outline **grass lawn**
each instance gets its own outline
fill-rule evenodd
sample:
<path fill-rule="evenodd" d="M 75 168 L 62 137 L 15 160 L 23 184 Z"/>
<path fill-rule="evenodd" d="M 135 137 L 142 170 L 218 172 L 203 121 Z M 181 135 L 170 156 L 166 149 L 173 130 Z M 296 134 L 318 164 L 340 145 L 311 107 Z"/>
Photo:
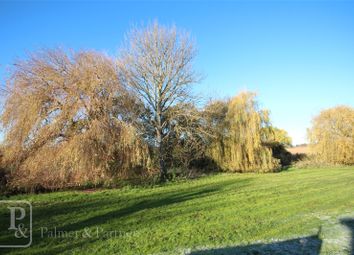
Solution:
<path fill-rule="evenodd" d="M 331 236 L 331 223 L 336 226 L 333 231 L 344 232 L 337 229 L 336 219 L 343 215 L 354 215 L 354 168 L 291 170 L 273 174 L 222 174 L 149 188 L 129 188 L 91 192 L 76 191 L 60 192 L 36 195 L 22 195 L 5 198 L 13 200 L 18 199 L 31 201 L 33 209 L 33 242 L 31 248 L 0 250 L 0 254 L 86 254 L 195 254 L 257 254 L 256 250 L 266 251 L 273 255 L 276 249 L 282 254 L 301 249 L 314 252 L 308 254 L 324 254 L 332 248 L 330 242 L 323 245 L 322 237 Z M 0 242 L 9 238 L 4 230 L 9 222 L 1 222 Z M 54 227 L 59 231 L 77 234 L 73 236 L 53 237 Z M 348 237 L 353 229 L 349 229 L 346 240 L 354 237 Z M 339 246 L 340 240 L 332 244 Z M 352 224 L 351 219 L 347 220 L 348 225 Z M 321 234 L 321 229 L 327 230 Z M 339 236 L 333 232 L 335 237 Z"/>

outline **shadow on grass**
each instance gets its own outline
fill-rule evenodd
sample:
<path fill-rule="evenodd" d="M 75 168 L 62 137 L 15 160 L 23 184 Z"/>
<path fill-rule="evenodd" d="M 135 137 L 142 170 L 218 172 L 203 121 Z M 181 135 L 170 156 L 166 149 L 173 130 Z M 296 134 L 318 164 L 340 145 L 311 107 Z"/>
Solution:
<path fill-rule="evenodd" d="M 243 246 L 226 247 L 218 248 L 206 249 L 195 251 L 188 253 L 188 255 L 271 255 L 275 254 L 290 255 L 301 255 L 305 254 L 310 255 L 319 255 L 321 250 L 322 241 L 317 235 L 299 238 L 269 243 L 260 243 Z M 354 255 L 354 218 L 343 218 L 340 222 L 350 230 L 351 234 L 350 245 L 350 249 L 348 253 L 344 251 L 340 252 L 332 253 L 335 254 L 343 254 Z"/>
<path fill-rule="evenodd" d="M 300 238 L 282 241 L 264 244 L 263 243 L 244 246 L 240 246 L 220 248 L 210 249 L 206 250 L 194 251 L 187 255 L 306 255 L 316 255 L 320 254 L 322 242 L 317 236 L 310 236 L 308 237 Z"/>
<path fill-rule="evenodd" d="M 346 218 L 341 220 L 341 224 L 345 225 L 351 232 L 351 246 L 350 244 L 351 250 L 350 255 L 354 255 L 354 219 L 352 218 Z"/>
<path fill-rule="evenodd" d="M 160 210 L 155 214 L 148 210 L 177 205 L 184 202 L 204 198 L 216 194 L 227 189 L 237 189 L 248 185 L 251 179 L 244 179 L 240 180 L 229 180 L 212 184 L 187 187 L 177 190 L 168 191 L 161 189 L 161 191 L 152 194 L 130 197 L 124 202 L 124 195 L 116 199 L 112 193 L 111 196 L 97 196 L 94 200 L 70 201 L 59 202 L 38 208 L 34 207 L 33 224 L 34 222 L 32 246 L 26 250 L 26 254 L 57 254 L 65 252 L 69 252 L 81 248 L 86 254 L 88 250 L 94 248 L 96 242 L 103 242 L 106 240 L 97 237 L 82 239 L 59 239 L 43 236 L 41 231 L 41 227 L 48 227 L 48 229 L 56 227 L 62 231 L 72 232 L 77 231 L 83 231 L 88 228 L 104 227 L 111 228 L 117 228 L 115 230 L 120 230 L 121 226 L 129 231 L 134 231 L 133 226 L 127 224 L 127 217 L 133 216 L 136 213 L 143 211 L 147 214 L 153 217 L 149 222 L 162 222 L 166 217 L 173 218 L 174 215 L 169 214 L 164 210 Z M 63 222 L 56 223 L 53 217 L 63 218 Z M 10 253 L 13 251 L 9 249 L 0 251 L 4 254 Z M 135 224 L 136 229 L 140 227 L 140 224 Z M 175 214 L 181 214 L 177 209 Z M 135 223 L 140 219 L 134 219 Z"/>
<path fill-rule="evenodd" d="M 67 226 L 62 227 L 69 230 L 75 230 L 80 229 L 86 227 L 97 226 L 108 222 L 113 219 L 121 219 L 144 210 L 154 209 L 162 207 L 165 207 L 181 203 L 188 201 L 210 196 L 219 192 L 226 189 L 230 185 L 235 185 L 236 182 L 238 187 L 247 184 L 249 180 L 245 179 L 244 180 L 230 181 L 226 181 L 211 185 L 203 185 L 195 187 L 190 189 L 184 190 L 179 190 L 165 193 L 161 192 L 150 196 L 146 196 L 142 199 L 122 208 L 98 215 L 76 223 L 65 225 Z M 110 204 L 114 209 L 114 205 L 111 200 Z M 87 208 L 88 210 L 91 208 Z"/>

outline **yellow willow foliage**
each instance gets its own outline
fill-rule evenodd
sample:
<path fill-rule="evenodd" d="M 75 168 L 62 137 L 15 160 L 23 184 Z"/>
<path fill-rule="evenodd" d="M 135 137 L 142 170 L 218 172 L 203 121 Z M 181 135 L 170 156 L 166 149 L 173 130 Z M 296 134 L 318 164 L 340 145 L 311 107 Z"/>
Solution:
<path fill-rule="evenodd" d="M 268 125 L 269 121 L 268 112 L 263 110 L 259 110 L 254 93 L 244 92 L 228 101 L 226 107 L 220 107 L 220 101 L 218 107 L 224 114 L 223 120 L 216 129 L 222 131 L 217 134 L 217 137 L 211 145 L 209 152 L 211 157 L 223 170 L 239 172 L 268 172 L 273 171 L 279 167 L 279 161 L 273 158 L 271 149 L 261 143 L 266 140 L 264 131 L 264 127 Z"/>
<path fill-rule="evenodd" d="M 131 175 L 131 169 L 149 166 L 148 148 L 137 136 L 134 128 L 123 120 L 126 116 L 128 109 L 134 107 L 133 96 L 121 85 L 117 76 L 117 71 L 113 61 L 104 55 L 94 52 L 83 52 L 68 54 L 61 50 L 49 50 L 32 55 L 28 60 L 16 63 L 15 67 L 8 81 L 8 94 L 1 120 L 5 133 L 3 162 L 6 168 L 10 169 L 12 178 L 11 182 L 13 186 L 30 188 L 40 185 L 46 188 L 58 188 L 70 185 L 77 185 L 88 181 L 95 182 L 110 177 L 119 177 Z"/>
<path fill-rule="evenodd" d="M 292 144 L 292 139 L 289 135 L 286 130 L 281 129 L 271 126 L 268 127 L 263 130 L 268 133 L 267 134 L 267 135 L 269 142 L 276 143 L 286 146 L 291 146 Z"/>
<path fill-rule="evenodd" d="M 329 163 L 350 165 L 354 164 L 354 108 L 347 106 L 340 106 L 322 111 L 318 116 L 314 118 L 312 127 L 309 131 L 308 134 L 310 142 L 310 149 L 317 156 L 319 160 Z"/>

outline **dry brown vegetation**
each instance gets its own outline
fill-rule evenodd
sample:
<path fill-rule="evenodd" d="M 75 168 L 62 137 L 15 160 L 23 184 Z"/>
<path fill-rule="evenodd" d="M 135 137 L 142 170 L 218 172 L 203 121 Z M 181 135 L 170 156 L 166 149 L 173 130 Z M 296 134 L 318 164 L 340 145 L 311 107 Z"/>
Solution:
<path fill-rule="evenodd" d="M 4 153 L 3 162 L 11 172 L 12 185 L 23 187 L 41 185 L 47 188 L 60 187 L 67 185 L 99 180 L 116 175 L 124 175 L 128 173 L 135 167 L 148 165 L 147 147 L 136 134 L 134 127 L 124 120 L 133 108 L 135 103 L 133 97 L 119 82 L 115 65 L 111 59 L 101 54 L 94 52 L 67 53 L 61 50 L 50 50 L 34 54 L 27 60 L 16 63 L 12 75 L 8 81 L 8 94 L 1 120 L 6 132 L 3 151 Z"/>

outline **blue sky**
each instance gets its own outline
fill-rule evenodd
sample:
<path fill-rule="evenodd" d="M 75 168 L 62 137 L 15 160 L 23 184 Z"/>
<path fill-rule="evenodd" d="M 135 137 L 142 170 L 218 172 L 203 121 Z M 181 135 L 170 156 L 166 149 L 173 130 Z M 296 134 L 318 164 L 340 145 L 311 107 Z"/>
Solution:
<path fill-rule="evenodd" d="M 273 124 L 288 131 L 293 138 L 295 145 L 306 141 L 306 128 L 310 127 L 312 118 L 322 109 L 341 104 L 354 105 L 354 1 L 248 1 L 206 2 L 199 1 L 163 2 L 154 1 L 134 2 L 83 2 L 20 2 L 0 1 L 0 81 L 4 80 L 5 70 L 17 58 L 23 58 L 27 52 L 41 48 L 61 46 L 76 49 L 92 49 L 101 50 L 113 55 L 117 53 L 125 34 L 131 26 L 155 20 L 167 25 L 172 24 L 190 31 L 197 42 L 199 52 L 195 65 L 196 69 L 205 75 L 205 79 L 194 90 L 206 97 L 218 97 L 222 98 L 234 95 L 241 90 L 252 90 L 258 93 L 261 106 L 270 109 Z"/>

